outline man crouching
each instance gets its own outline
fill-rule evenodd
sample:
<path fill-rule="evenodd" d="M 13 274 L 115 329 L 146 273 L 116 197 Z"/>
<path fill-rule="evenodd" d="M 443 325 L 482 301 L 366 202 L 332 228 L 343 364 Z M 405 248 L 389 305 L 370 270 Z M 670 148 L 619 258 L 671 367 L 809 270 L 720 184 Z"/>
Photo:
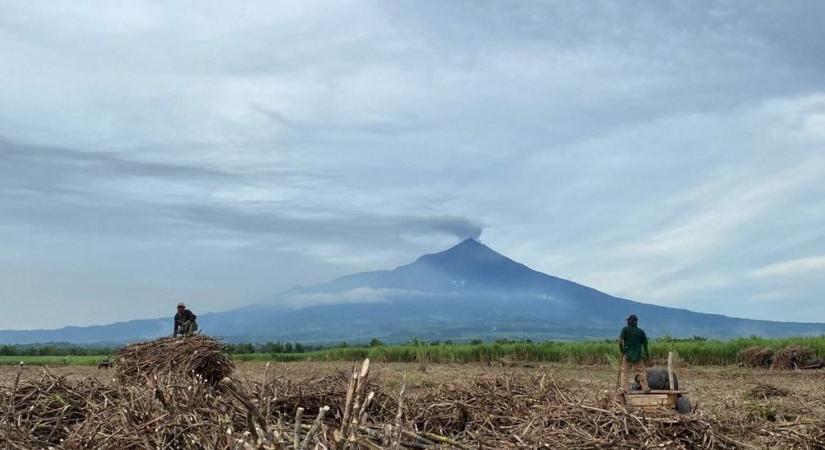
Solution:
<path fill-rule="evenodd" d="M 177 337 L 179 334 L 183 336 L 191 336 L 198 328 L 196 320 L 196 315 L 186 308 L 185 303 L 179 303 L 177 306 L 177 312 L 174 318 L 174 326 L 173 337 Z"/>

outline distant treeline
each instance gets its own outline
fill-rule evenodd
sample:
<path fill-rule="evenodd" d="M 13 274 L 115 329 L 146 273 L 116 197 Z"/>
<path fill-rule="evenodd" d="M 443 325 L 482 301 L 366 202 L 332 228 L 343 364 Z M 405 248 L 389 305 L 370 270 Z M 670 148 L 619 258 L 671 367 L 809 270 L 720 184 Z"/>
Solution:
<path fill-rule="evenodd" d="M 72 344 L 60 344 L 0 345 L 0 356 L 102 356 L 115 354 L 123 347 L 119 346 L 87 346 Z M 283 342 L 277 341 L 262 344 L 242 343 L 231 343 L 225 345 L 226 350 L 233 354 L 287 354 L 312 352 L 334 347 L 349 347 L 346 343 L 330 345 L 311 345 L 298 342 Z"/>
<path fill-rule="evenodd" d="M 120 347 L 112 346 L 84 346 L 68 344 L 31 344 L 29 345 L 0 345 L 0 356 L 87 356 L 108 355 L 116 353 Z"/>
<path fill-rule="evenodd" d="M 236 354 L 284 354 L 303 353 L 322 350 L 328 348 L 342 346 L 346 347 L 347 343 L 331 346 L 305 344 L 298 342 L 283 342 L 278 341 L 274 342 L 269 342 L 262 344 L 243 343 L 233 344 L 226 344 L 226 348 L 229 353 Z"/>

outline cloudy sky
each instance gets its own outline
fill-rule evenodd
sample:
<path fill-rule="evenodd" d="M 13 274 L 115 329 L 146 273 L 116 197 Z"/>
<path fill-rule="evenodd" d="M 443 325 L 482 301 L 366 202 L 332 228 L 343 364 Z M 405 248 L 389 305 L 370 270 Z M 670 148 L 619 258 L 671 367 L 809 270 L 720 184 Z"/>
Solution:
<path fill-rule="evenodd" d="M 825 3 L 819 1 L 743 2 L 492 2 L 391 1 L 387 2 L 77 2 L 2 2 L 0 17 L 0 329 L 100 323 L 169 314 L 178 300 L 186 300 L 199 311 L 220 310 L 258 301 L 293 285 L 314 283 L 356 271 L 389 268 L 472 237 L 533 268 L 640 301 L 744 317 L 825 322 Z"/>

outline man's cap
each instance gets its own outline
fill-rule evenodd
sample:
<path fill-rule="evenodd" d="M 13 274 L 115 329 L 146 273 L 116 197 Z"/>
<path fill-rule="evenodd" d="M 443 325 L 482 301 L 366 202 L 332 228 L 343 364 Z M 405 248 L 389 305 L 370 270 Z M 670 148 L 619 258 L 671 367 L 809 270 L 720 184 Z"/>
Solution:
<path fill-rule="evenodd" d="M 177 308 L 185 308 L 185 304 L 181 302 L 182 303 L 178 303 L 177 305 Z"/>
<path fill-rule="evenodd" d="M 628 316 L 626 320 L 629 321 L 638 321 L 638 317 L 634 314 L 630 314 L 632 315 Z"/>

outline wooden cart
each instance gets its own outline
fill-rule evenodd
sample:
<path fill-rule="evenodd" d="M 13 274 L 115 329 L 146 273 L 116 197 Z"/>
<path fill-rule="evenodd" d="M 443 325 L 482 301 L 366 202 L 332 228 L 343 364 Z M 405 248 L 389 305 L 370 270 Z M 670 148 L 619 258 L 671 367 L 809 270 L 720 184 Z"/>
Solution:
<path fill-rule="evenodd" d="M 649 410 L 663 408 L 674 410 L 679 410 L 680 399 L 686 399 L 685 392 L 678 390 L 652 390 L 648 393 L 638 392 L 630 392 L 625 394 L 626 406 L 645 410 Z"/>

